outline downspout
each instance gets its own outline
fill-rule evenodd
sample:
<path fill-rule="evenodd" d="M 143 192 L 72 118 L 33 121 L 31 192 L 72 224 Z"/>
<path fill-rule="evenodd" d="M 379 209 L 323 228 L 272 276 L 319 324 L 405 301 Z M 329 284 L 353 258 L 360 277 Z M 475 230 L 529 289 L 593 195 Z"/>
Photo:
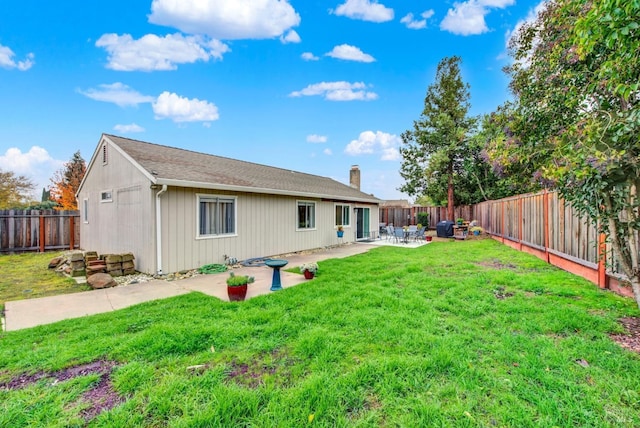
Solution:
<path fill-rule="evenodd" d="M 156 193 L 156 241 L 157 263 L 157 275 L 163 275 L 162 266 L 162 226 L 161 203 L 161 195 L 167 191 L 167 184 L 162 185 L 162 189 Z"/>

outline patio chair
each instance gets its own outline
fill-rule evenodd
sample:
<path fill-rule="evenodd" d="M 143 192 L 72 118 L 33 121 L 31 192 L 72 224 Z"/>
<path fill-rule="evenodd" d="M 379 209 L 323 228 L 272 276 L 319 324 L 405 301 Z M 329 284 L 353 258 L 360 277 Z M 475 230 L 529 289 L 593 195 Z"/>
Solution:
<path fill-rule="evenodd" d="M 394 237 L 394 227 L 391 225 L 386 227 L 386 239 L 389 240 L 393 239 Z"/>
<path fill-rule="evenodd" d="M 393 236 L 395 240 L 395 242 L 406 242 L 404 229 L 400 227 L 394 229 Z"/>
<path fill-rule="evenodd" d="M 417 225 L 409 225 L 408 228 L 408 238 L 410 239 L 414 238 L 417 231 Z"/>
<path fill-rule="evenodd" d="M 423 226 L 418 230 L 416 232 L 413 236 L 414 240 L 418 241 L 419 240 L 424 240 L 425 238 L 426 227 Z"/>

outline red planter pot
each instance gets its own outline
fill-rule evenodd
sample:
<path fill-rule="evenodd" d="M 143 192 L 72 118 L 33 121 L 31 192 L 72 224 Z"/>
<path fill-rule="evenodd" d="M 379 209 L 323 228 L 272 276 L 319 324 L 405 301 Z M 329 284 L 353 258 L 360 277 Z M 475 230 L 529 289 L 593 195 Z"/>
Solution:
<path fill-rule="evenodd" d="M 227 286 L 228 296 L 230 301 L 244 301 L 247 293 L 247 284 L 243 284 L 245 285 L 235 286 Z"/>
<path fill-rule="evenodd" d="M 314 277 L 314 273 L 308 270 L 306 270 L 303 272 L 305 279 L 313 279 Z"/>
<path fill-rule="evenodd" d="M 432 236 L 425 236 L 425 238 L 427 242 L 431 242 L 432 240 Z"/>

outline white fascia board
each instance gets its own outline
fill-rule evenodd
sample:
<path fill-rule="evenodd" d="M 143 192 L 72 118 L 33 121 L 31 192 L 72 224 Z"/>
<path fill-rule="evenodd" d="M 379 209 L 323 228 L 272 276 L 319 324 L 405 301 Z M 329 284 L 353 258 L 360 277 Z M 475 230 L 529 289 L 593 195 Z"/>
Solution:
<path fill-rule="evenodd" d="M 321 198 L 338 199 L 347 201 L 362 202 L 374 204 L 378 204 L 382 201 L 375 199 L 347 197 L 339 197 L 335 195 L 327 194 L 320 194 L 305 192 L 299 192 L 264 188 L 241 186 L 230 185 L 211 183 L 186 181 L 180 180 L 158 178 L 156 184 L 178 187 L 193 188 L 198 188 L 233 191 L 237 192 L 250 193 L 268 194 L 323 199 Z"/>

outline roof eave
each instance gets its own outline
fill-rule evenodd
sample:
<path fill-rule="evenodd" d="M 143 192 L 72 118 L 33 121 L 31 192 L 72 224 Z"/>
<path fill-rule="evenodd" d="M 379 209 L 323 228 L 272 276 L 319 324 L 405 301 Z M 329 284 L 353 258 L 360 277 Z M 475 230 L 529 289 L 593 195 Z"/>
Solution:
<path fill-rule="evenodd" d="M 311 198 L 321 198 L 339 199 L 347 201 L 370 203 L 371 204 L 380 204 L 381 200 L 374 197 L 370 198 L 364 198 L 344 196 L 338 196 L 330 194 L 321 194 L 306 192 L 286 191 L 286 190 L 263 188 L 224 184 L 201 182 L 196 182 L 181 180 L 157 178 L 155 184 L 189 188 L 198 188 L 222 190 L 249 193 L 269 194 L 276 195 L 291 196 Z"/>

